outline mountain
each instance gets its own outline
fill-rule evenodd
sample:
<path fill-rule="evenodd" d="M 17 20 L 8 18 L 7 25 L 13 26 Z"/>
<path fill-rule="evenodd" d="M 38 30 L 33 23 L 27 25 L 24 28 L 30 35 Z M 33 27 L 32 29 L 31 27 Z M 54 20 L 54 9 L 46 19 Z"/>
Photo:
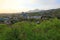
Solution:
<path fill-rule="evenodd" d="M 42 10 L 36 9 L 34 10 L 29 10 L 28 13 L 34 12 L 38 12 Z"/>

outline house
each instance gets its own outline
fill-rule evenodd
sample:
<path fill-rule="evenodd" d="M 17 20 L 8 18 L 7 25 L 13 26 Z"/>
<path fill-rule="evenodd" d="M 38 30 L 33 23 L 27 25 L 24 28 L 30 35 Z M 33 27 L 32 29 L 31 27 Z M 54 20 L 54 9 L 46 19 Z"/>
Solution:
<path fill-rule="evenodd" d="M 11 24 L 11 21 L 9 20 L 5 20 L 4 23 L 7 24 Z"/>
<path fill-rule="evenodd" d="M 4 23 L 4 19 L 2 18 L 0 18 L 0 24 L 3 23 Z"/>
<path fill-rule="evenodd" d="M 18 21 L 18 18 L 17 17 L 13 17 L 13 21 L 14 20 Z"/>
<path fill-rule="evenodd" d="M 28 15 L 27 13 L 22 13 L 22 17 L 25 19 L 27 19 Z"/>
<path fill-rule="evenodd" d="M 42 17 L 40 16 L 27 16 L 27 19 L 40 19 Z"/>
<path fill-rule="evenodd" d="M 7 24 L 11 24 L 11 22 L 9 18 L 4 18 L 4 23 Z"/>

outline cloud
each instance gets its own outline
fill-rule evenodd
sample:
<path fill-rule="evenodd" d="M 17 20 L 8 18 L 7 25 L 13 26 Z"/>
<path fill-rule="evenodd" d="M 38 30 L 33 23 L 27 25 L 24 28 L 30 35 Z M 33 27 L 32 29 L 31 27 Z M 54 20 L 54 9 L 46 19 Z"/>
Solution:
<path fill-rule="evenodd" d="M 60 7 L 60 3 L 59 0 L 58 1 L 56 0 L 0 0 L 0 10 L 10 10 L 8 11 L 12 10 L 23 11 L 25 11 L 38 8 L 39 9 L 48 9 L 55 8 L 59 8 Z"/>
<path fill-rule="evenodd" d="M 43 9 L 51 9 L 56 8 L 60 8 L 60 4 L 59 2 L 58 4 L 59 0 L 36 0 L 35 3 L 37 6 L 38 4 L 38 8 Z"/>

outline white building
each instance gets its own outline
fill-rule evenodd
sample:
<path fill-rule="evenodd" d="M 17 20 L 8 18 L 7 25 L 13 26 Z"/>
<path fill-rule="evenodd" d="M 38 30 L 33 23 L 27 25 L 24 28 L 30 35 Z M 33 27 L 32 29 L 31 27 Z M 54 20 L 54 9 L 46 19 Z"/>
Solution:
<path fill-rule="evenodd" d="M 27 16 L 28 19 L 40 19 L 42 17 L 40 16 Z"/>

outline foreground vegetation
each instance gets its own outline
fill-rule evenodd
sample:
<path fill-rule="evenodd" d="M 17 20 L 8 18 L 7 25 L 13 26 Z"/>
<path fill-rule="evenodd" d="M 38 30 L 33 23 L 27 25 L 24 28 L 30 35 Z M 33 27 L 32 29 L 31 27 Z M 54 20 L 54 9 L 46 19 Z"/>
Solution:
<path fill-rule="evenodd" d="M 19 22 L 12 25 L 11 24 L 11 28 L 10 25 L 8 28 L 8 25 L 4 24 L 0 24 L 0 40 L 60 40 L 60 20 L 56 18 L 55 19 L 45 20 L 41 23 L 39 24 L 37 24 L 33 22 Z"/>

